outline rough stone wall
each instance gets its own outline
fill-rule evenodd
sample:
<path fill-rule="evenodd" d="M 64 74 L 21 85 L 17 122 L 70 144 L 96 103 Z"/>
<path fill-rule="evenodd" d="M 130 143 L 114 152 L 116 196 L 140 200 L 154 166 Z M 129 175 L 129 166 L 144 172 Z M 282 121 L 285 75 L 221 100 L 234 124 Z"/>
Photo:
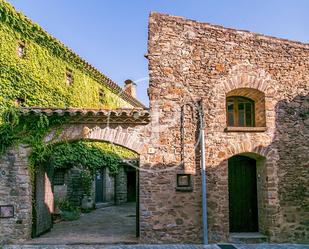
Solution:
<path fill-rule="evenodd" d="M 206 126 L 206 149 L 208 216 L 210 241 L 227 241 L 229 236 L 228 169 L 227 161 L 231 156 L 242 153 L 257 160 L 258 184 L 259 226 L 260 232 L 268 235 L 271 241 L 304 241 L 308 235 L 304 204 L 306 199 L 300 201 L 298 196 L 306 191 L 308 187 L 304 181 L 308 176 L 306 165 L 308 161 L 308 147 L 307 143 L 308 113 L 302 114 L 303 122 L 295 113 L 301 106 L 308 111 L 307 103 L 309 88 L 309 45 L 221 27 L 161 14 L 152 13 L 150 17 L 148 53 L 150 80 L 149 96 L 152 115 L 160 130 L 157 134 L 157 143 L 154 154 L 141 156 L 141 165 L 146 169 L 171 169 L 160 173 L 141 172 L 140 179 L 141 225 L 141 237 L 143 241 L 154 242 L 201 242 L 201 197 L 199 155 L 194 153 L 193 146 L 196 140 L 197 126 L 194 117 L 197 111 L 195 106 L 191 112 L 192 116 L 180 112 L 184 106 L 202 99 Z M 258 131 L 253 129 L 236 132 L 226 130 L 226 98 L 232 90 L 246 88 L 263 93 L 265 106 L 265 128 Z M 175 192 L 176 173 L 181 171 L 194 173 L 193 192 Z M 193 125 L 188 125 L 184 134 L 182 126 L 189 123 Z M 187 139 L 189 143 L 181 144 Z M 264 126 L 262 120 L 260 126 Z"/>
<path fill-rule="evenodd" d="M 277 127 L 274 139 L 274 145 L 278 147 L 279 159 L 278 163 L 279 165 L 278 179 L 279 183 L 279 197 L 280 207 L 282 214 L 282 222 L 280 232 L 281 237 L 284 242 L 289 242 L 291 238 L 295 241 L 304 241 L 309 242 L 309 214 L 308 210 L 309 196 L 308 171 L 309 165 L 309 158 L 308 154 L 309 148 L 309 96 L 308 95 L 298 95 L 292 99 L 279 101 L 277 105 Z"/>
<path fill-rule="evenodd" d="M 30 182 L 30 177 L 28 169 L 28 159 L 29 149 L 22 145 L 17 148 L 10 148 L 5 154 L 0 157 L 0 205 L 13 205 L 15 214 L 13 218 L 0 218 L 0 243 L 9 243 L 13 241 L 22 241 L 31 237 L 32 213 L 32 202 L 31 200 L 32 190 Z"/>
<path fill-rule="evenodd" d="M 58 201 L 65 200 L 67 197 L 67 185 L 63 184 L 65 185 L 54 185 L 54 199 Z"/>
<path fill-rule="evenodd" d="M 116 205 L 117 205 L 128 202 L 127 201 L 127 178 L 126 173 L 123 166 L 121 167 L 119 167 L 119 171 L 117 175 L 115 177 L 115 201 Z"/>
<path fill-rule="evenodd" d="M 104 192 L 105 202 L 115 203 L 115 177 L 111 175 L 110 176 L 109 168 L 105 168 L 104 175 L 104 181 L 105 187 L 104 185 L 105 194 Z"/>
<path fill-rule="evenodd" d="M 70 169 L 68 175 L 68 181 L 67 194 L 69 202 L 75 206 L 78 207 L 81 205 L 81 201 L 83 197 L 84 191 L 80 183 L 80 174 L 82 170 L 83 169 L 76 167 L 74 167 Z"/>

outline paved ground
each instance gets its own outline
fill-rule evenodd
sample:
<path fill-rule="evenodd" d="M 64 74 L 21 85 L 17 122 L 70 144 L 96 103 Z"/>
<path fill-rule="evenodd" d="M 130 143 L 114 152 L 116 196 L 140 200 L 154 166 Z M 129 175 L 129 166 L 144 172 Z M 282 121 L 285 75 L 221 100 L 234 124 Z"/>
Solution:
<path fill-rule="evenodd" d="M 54 225 L 51 231 L 39 237 L 26 242 L 26 244 L 40 244 L 51 245 L 56 244 L 60 245 L 71 244 L 108 244 L 119 243 L 121 244 L 136 243 L 137 239 L 135 235 L 136 227 L 136 222 L 135 203 L 128 203 L 118 206 L 113 206 L 97 209 L 90 213 L 83 214 L 79 220 L 61 222 Z"/>
<path fill-rule="evenodd" d="M 223 249 L 216 245 L 209 245 L 205 246 L 201 245 L 183 245 L 179 244 L 175 245 L 137 245 L 138 240 L 135 236 L 135 203 L 129 203 L 124 205 L 107 207 L 98 209 L 90 213 L 84 214 L 78 221 L 63 222 L 55 224 L 51 232 L 45 234 L 38 238 L 28 241 L 21 245 L 7 245 L 3 246 L 3 249 L 84 249 Z M 238 249 L 309 249 L 309 245 L 277 244 L 257 244 L 253 245 L 233 245 Z"/>
<path fill-rule="evenodd" d="M 14 245 L 16 246 L 4 246 L 3 249 L 19 249 L 23 248 L 28 249 L 220 249 L 219 245 L 210 245 L 206 246 L 198 245 L 109 245 L 52 245 L 28 245 L 20 246 Z M 309 249 L 309 245 L 304 245 L 282 244 L 281 245 L 275 244 L 260 244 L 256 245 L 235 245 L 235 248 L 240 249 Z"/>

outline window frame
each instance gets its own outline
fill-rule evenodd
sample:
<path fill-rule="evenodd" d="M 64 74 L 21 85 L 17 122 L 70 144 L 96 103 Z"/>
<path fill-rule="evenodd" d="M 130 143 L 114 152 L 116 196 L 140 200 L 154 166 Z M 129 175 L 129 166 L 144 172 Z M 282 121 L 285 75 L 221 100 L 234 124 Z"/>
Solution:
<path fill-rule="evenodd" d="M 105 104 L 105 100 L 106 96 L 105 91 L 104 92 L 103 88 L 99 88 L 99 101 L 101 104 Z"/>
<path fill-rule="evenodd" d="M 68 86 L 72 86 L 74 82 L 73 70 L 69 68 L 66 68 L 65 79 L 66 79 L 66 83 Z"/>
<path fill-rule="evenodd" d="M 25 58 L 26 54 L 25 49 L 26 51 L 26 43 L 23 41 L 18 41 L 17 48 L 17 56 L 21 59 Z"/>
<path fill-rule="evenodd" d="M 252 127 L 256 127 L 255 124 L 255 101 L 247 97 L 241 96 L 228 96 L 226 99 L 226 119 L 227 127 L 246 127 L 244 128 Z M 238 104 L 240 101 L 241 99 L 244 103 L 244 125 L 242 126 L 240 126 L 239 119 L 239 108 Z M 248 126 L 246 123 L 246 118 L 247 112 L 246 114 L 246 109 L 245 105 L 246 103 L 250 103 L 251 105 L 251 113 L 250 111 L 251 117 L 251 124 Z M 230 125 L 229 118 L 228 102 L 233 102 L 233 125 Z"/>
<path fill-rule="evenodd" d="M 54 171 L 53 180 L 52 182 L 54 186 L 61 186 L 65 185 L 66 179 L 66 170 L 64 169 L 58 169 Z"/>

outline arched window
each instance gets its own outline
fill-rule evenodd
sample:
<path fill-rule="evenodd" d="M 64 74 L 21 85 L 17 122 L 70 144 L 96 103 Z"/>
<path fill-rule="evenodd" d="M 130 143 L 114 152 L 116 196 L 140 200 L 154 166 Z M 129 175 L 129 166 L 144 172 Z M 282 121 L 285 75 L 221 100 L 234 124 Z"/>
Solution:
<path fill-rule="evenodd" d="M 254 105 L 254 101 L 248 98 L 244 97 L 234 96 L 229 96 L 231 97 L 227 97 L 227 124 L 228 126 L 237 127 L 254 127 L 255 125 L 255 117 L 254 112 L 255 108 Z"/>

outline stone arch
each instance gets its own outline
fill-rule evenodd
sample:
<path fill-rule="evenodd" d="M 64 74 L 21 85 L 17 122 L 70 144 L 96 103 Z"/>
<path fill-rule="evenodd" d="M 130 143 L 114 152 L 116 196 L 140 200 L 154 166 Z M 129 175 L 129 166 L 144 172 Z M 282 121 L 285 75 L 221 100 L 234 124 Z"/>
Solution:
<path fill-rule="evenodd" d="M 270 74 L 266 73 L 263 69 L 257 68 L 247 62 L 243 62 L 245 63 L 238 64 L 232 67 L 227 76 L 220 81 L 220 87 L 222 91 L 226 94 L 231 91 L 240 88 L 250 88 L 258 90 L 264 93 L 266 97 L 274 97 L 277 91 L 277 86 L 276 82 L 272 79 Z"/>
<path fill-rule="evenodd" d="M 229 158 L 238 154 L 254 154 L 258 157 L 263 157 L 270 160 L 278 160 L 278 152 L 273 148 L 262 145 L 264 144 L 256 145 L 253 140 L 245 139 L 247 140 L 243 140 L 236 142 L 232 143 L 230 142 L 227 146 L 223 147 L 221 151 L 218 152 L 218 158 L 223 158 L 221 159 L 226 160 Z"/>
<path fill-rule="evenodd" d="M 133 151 L 140 155 L 144 153 L 146 149 L 146 143 L 143 134 L 142 130 L 139 128 L 124 127 L 120 126 L 99 125 L 73 124 L 68 124 L 64 128 L 59 135 L 56 130 L 51 131 L 45 138 L 44 141 L 47 143 L 58 143 L 62 141 L 86 140 L 91 141 L 103 141 L 107 142 L 124 147 Z"/>
<path fill-rule="evenodd" d="M 139 124 L 102 124 L 102 122 L 98 124 L 88 123 L 68 123 L 60 129 L 52 129 L 44 138 L 44 142 L 48 144 L 53 144 L 65 141 L 84 140 L 105 141 L 119 145 L 135 152 L 141 156 L 146 150 L 145 134 L 146 126 Z M 18 239 L 30 239 L 32 234 L 33 220 L 32 204 L 33 192 L 31 181 L 32 176 L 29 170 L 29 157 L 32 152 L 32 148 L 28 145 L 20 145 L 10 148 L 5 154 L 0 157 L 2 164 L 1 174 L 0 179 L 2 180 L 0 186 L 8 186 L 12 184 L 17 186 L 16 190 L 20 194 L 12 196 L 8 190 L 7 199 L 16 207 L 14 220 L 18 220 L 21 215 L 24 223 L 23 233 Z M 10 222 L 0 227 L 0 232 L 10 238 L 17 239 L 11 235 L 21 230 L 19 225 L 12 226 Z M 43 186 L 47 185 L 49 188 L 48 176 L 40 166 L 40 173 L 47 184 L 44 183 Z M 48 204 L 52 203 L 51 190 L 43 197 L 48 196 Z M 16 182 L 11 180 L 12 179 L 7 172 L 10 172 L 14 170 Z M 45 209 L 45 200 L 40 202 Z M 51 206 L 46 206 L 47 211 Z"/>
<path fill-rule="evenodd" d="M 226 75 L 217 81 L 213 90 L 215 92 L 211 97 L 210 103 L 215 103 L 215 106 L 208 112 L 216 118 L 212 122 L 220 125 L 220 129 L 225 128 L 227 123 L 226 116 L 226 97 L 232 92 L 243 91 L 254 91 L 260 93 L 261 97 L 263 95 L 264 99 L 261 103 L 265 111 L 264 117 L 262 117 L 259 123 L 259 127 L 265 127 L 273 129 L 275 128 L 275 107 L 277 102 L 278 96 L 277 96 L 279 85 L 271 76 L 271 75 L 264 70 L 253 65 L 248 62 L 244 62 L 233 66 Z"/>
<path fill-rule="evenodd" d="M 224 180 L 219 180 L 217 184 L 225 190 L 222 198 L 228 200 L 228 186 L 225 184 L 228 179 L 228 159 L 237 155 L 247 156 L 256 160 L 258 199 L 258 213 L 259 231 L 263 234 L 267 234 L 269 230 L 274 229 L 276 221 L 279 219 L 278 214 L 272 214 L 267 211 L 270 210 L 279 208 L 278 183 L 278 167 L 277 163 L 278 157 L 278 153 L 276 149 L 266 144 L 257 144 L 253 141 L 245 139 L 243 141 L 231 142 L 220 151 L 217 155 L 220 161 L 217 167 L 222 168 L 221 178 Z M 229 228 L 229 205 L 226 201 L 222 206 L 222 210 L 225 210 L 223 220 Z M 226 232 L 228 233 L 228 227 Z"/>
<path fill-rule="evenodd" d="M 61 128 L 61 130 L 54 129 L 44 138 L 45 144 L 52 145 L 63 142 L 83 141 L 91 141 L 106 142 L 120 146 L 130 150 L 138 154 L 133 160 L 140 161 L 141 156 L 144 152 L 146 143 L 144 141 L 144 127 L 138 124 L 100 123 L 69 123 L 69 122 Z M 124 203 L 127 199 L 127 175 L 125 167 L 119 167 L 119 172 L 114 179 L 115 185 L 114 190 L 114 199 L 115 203 Z M 39 222 L 42 220 L 47 220 L 50 216 L 50 212 L 45 212 L 45 206 L 39 206 L 40 203 L 46 203 L 46 200 L 39 199 L 36 203 L 36 210 L 41 210 L 33 216 L 33 220 L 40 220 L 35 224 L 39 228 L 43 222 Z M 36 171 L 43 173 L 38 176 L 45 175 L 43 184 L 39 183 L 35 188 L 44 193 L 46 190 L 46 186 L 52 186 L 50 181 L 48 181 L 49 177 L 44 167 L 40 167 L 40 171 Z M 46 195 L 46 193 L 38 195 L 44 198 L 48 195 L 52 204 L 54 199 L 54 194 L 50 190 Z M 132 163 L 132 160 L 127 160 L 127 158 L 122 158 L 125 163 L 135 167 Z M 68 174 L 75 174 L 71 172 L 79 174 L 79 170 L 77 166 Z M 73 197 L 73 200 L 79 200 L 80 196 L 77 193 L 77 197 Z M 70 193 L 74 193 L 75 189 L 71 186 Z M 103 175 L 109 175 L 107 170 Z M 49 229 L 50 224 L 46 224 L 47 228 Z M 134 180 L 139 182 L 138 178 Z M 92 186 L 94 187 L 95 183 Z"/>

